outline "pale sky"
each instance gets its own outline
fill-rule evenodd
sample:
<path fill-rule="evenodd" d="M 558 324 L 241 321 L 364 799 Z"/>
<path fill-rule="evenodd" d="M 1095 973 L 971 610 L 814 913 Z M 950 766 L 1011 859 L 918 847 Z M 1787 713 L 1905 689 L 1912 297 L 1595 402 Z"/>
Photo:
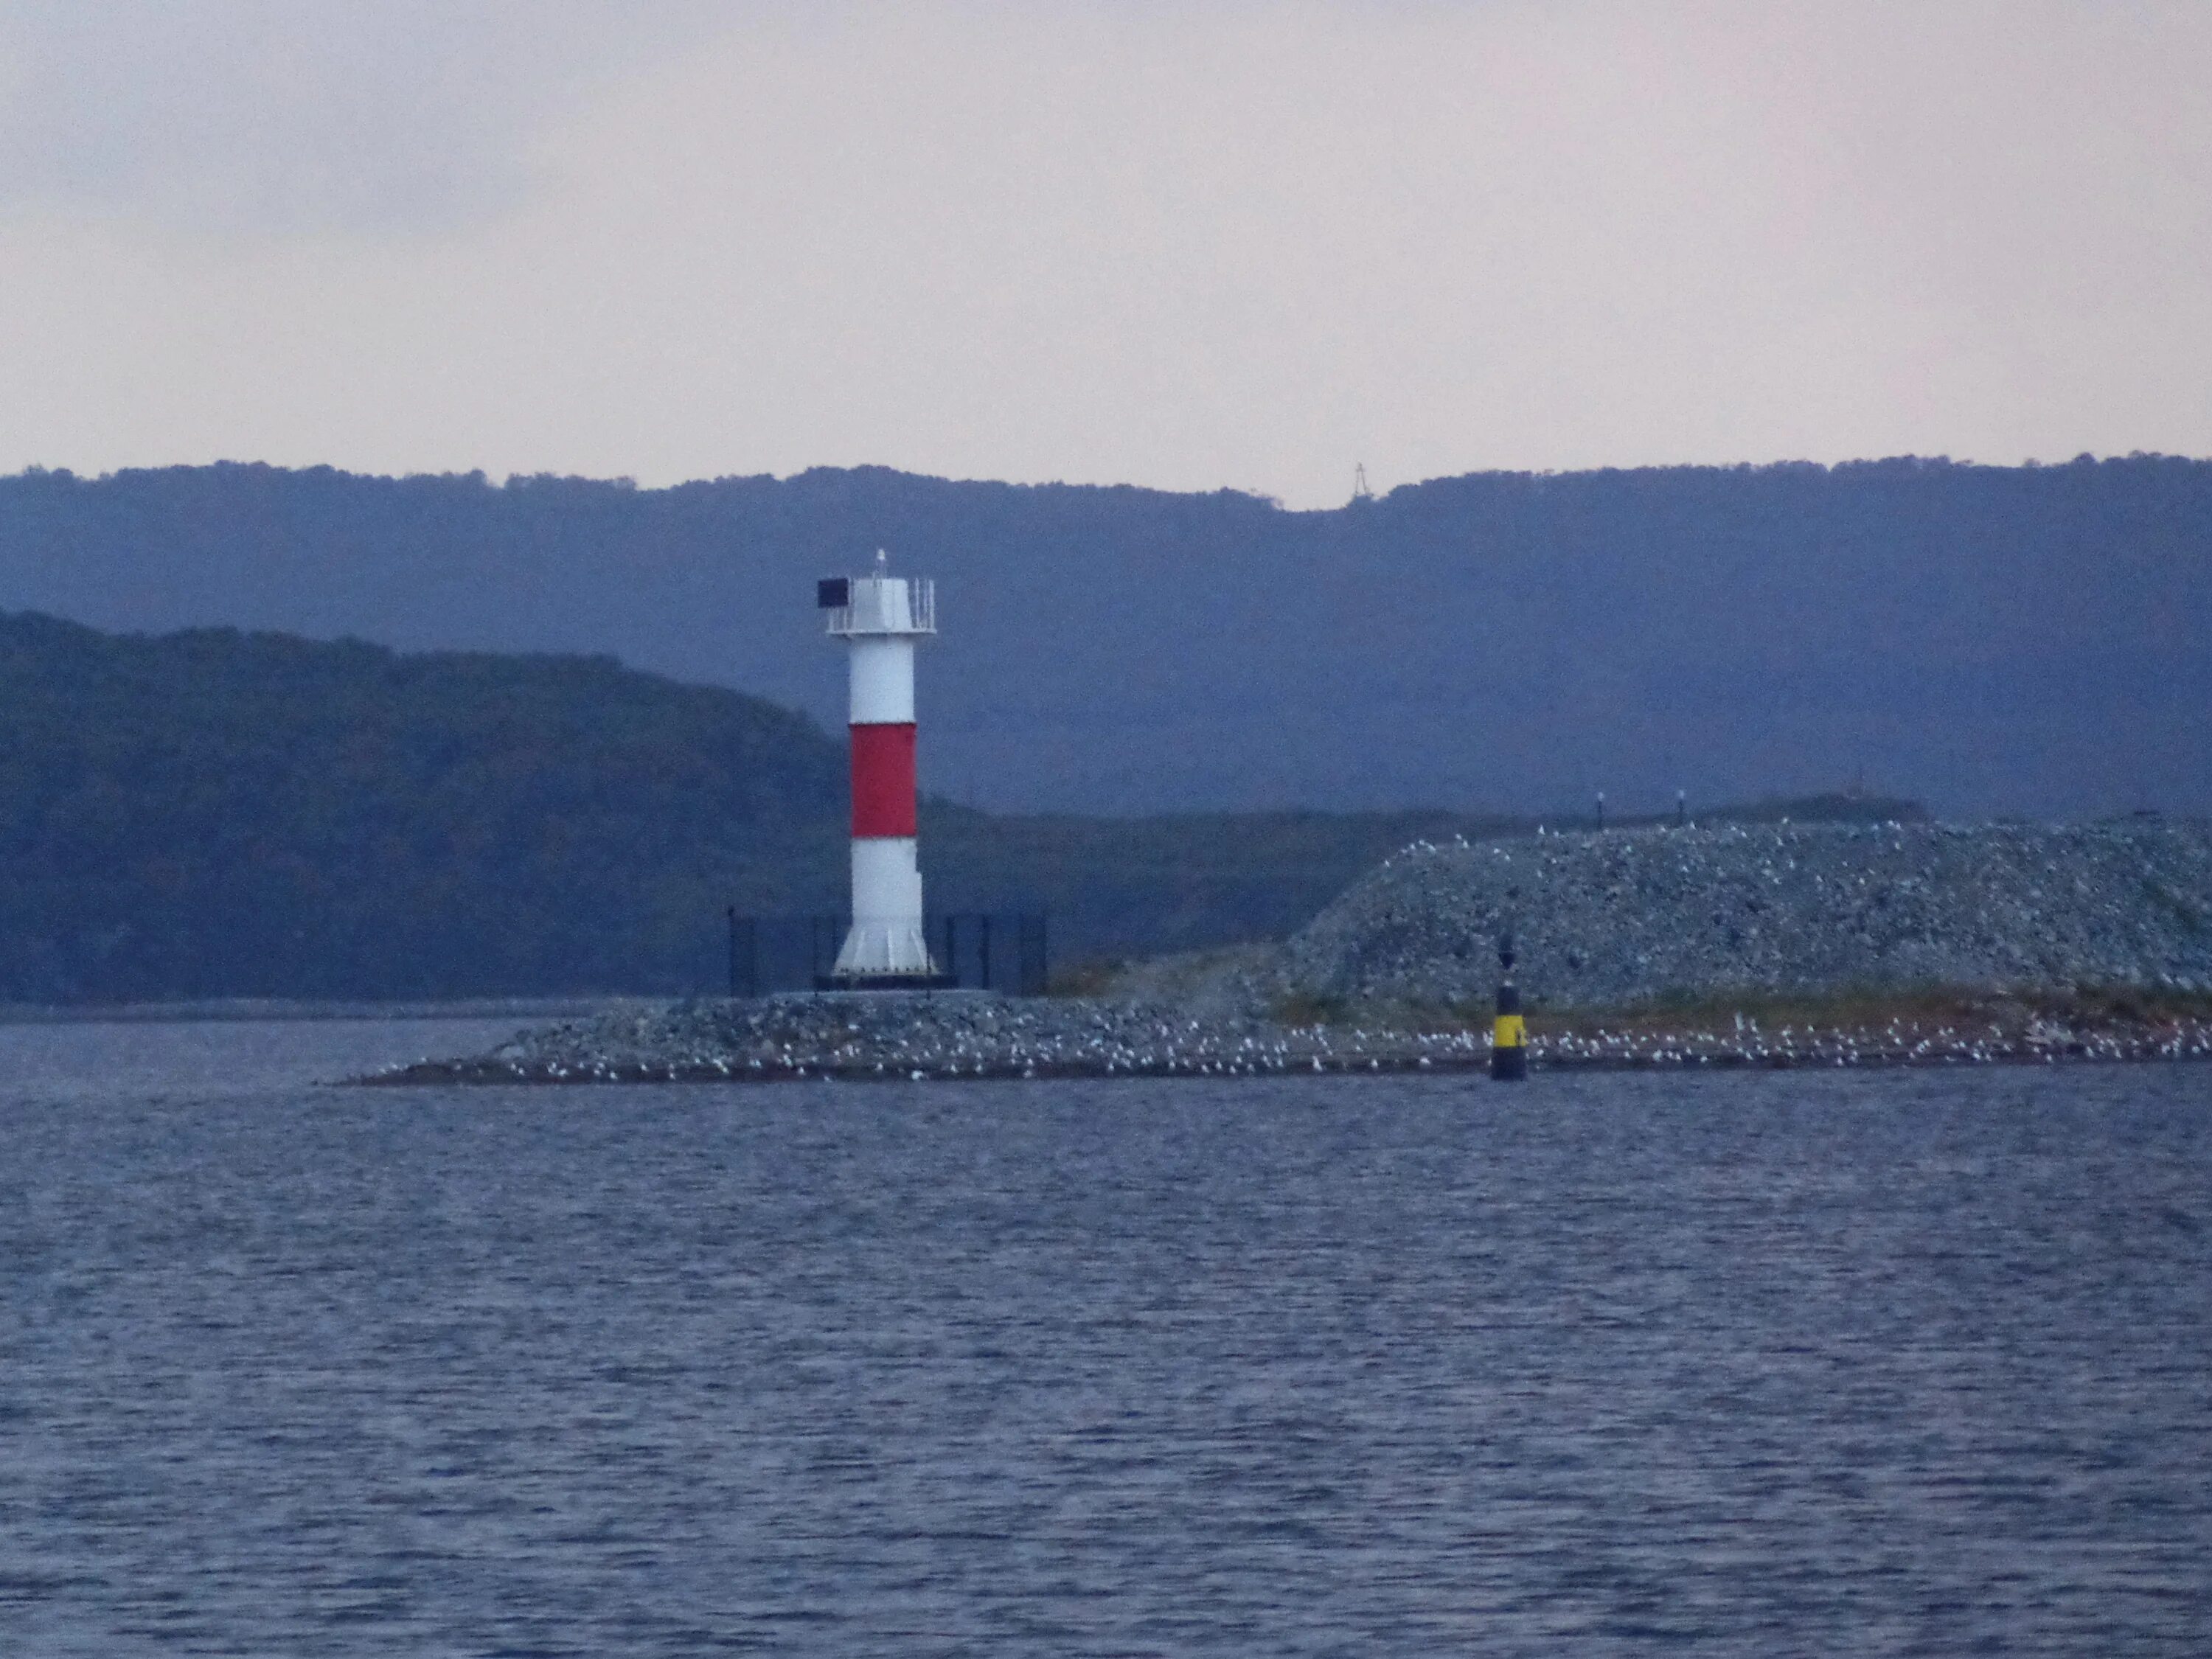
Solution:
<path fill-rule="evenodd" d="M 1304 507 L 1340 502 L 1362 461 L 1377 488 L 1468 471 L 1930 453 L 2004 463 L 2143 449 L 2212 455 L 2212 1 L 2030 0 L 1269 3 L 793 4 L 743 0 L 0 0 L 0 471 L 251 459 L 368 471 L 629 474 L 644 483 L 870 462 L 951 477 L 1249 489 Z"/>

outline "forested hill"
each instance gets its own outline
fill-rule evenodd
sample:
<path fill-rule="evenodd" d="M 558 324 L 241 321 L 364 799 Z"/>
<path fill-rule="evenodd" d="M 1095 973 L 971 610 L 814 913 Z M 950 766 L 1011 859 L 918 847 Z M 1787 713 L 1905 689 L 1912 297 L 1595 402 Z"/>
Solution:
<path fill-rule="evenodd" d="M 37 615 L 0 616 L 0 1001 L 97 1002 L 222 997 L 383 998 L 718 990 L 724 978 L 723 910 L 834 913 L 845 898 L 847 799 L 844 744 L 805 717 L 729 690 L 683 685 L 598 658 L 395 653 L 381 647 L 216 630 L 121 638 Z M 923 812 L 924 866 L 933 908 L 1043 908 L 1064 962 L 1282 934 L 1301 924 L 1368 866 L 1413 838 L 1528 829 L 1442 812 L 1149 819 L 998 818 L 935 800 Z M 1893 816 L 1903 805 L 1864 800 L 1809 808 Z"/>
<path fill-rule="evenodd" d="M 605 659 L 397 655 L 381 647 L 222 631 L 120 639 L 37 616 L 0 617 L 0 1000 L 46 1001 L 225 996 L 392 997 L 699 987 L 725 902 L 781 906 L 798 891 L 817 900 L 842 871 L 843 750 L 806 719 L 749 697 L 637 675 Z"/>
<path fill-rule="evenodd" d="M 838 722 L 842 665 L 809 613 L 813 577 L 857 568 L 877 545 L 939 581 L 942 636 L 923 659 L 925 786 L 996 808 L 1058 812 L 1415 806 L 1555 813 L 1603 788 L 1619 808 L 1830 789 L 1857 779 L 1960 817 L 2212 808 L 2212 463 L 2141 457 L 2010 469 L 1925 461 L 1472 476 L 1410 486 L 1328 513 L 1288 513 L 1251 495 L 942 482 L 876 469 L 720 480 L 654 491 L 569 478 L 376 477 L 242 465 L 0 480 L 0 602 L 132 630 L 231 624 L 424 648 L 611 653 L 635 668 L 748 690 Z"/>

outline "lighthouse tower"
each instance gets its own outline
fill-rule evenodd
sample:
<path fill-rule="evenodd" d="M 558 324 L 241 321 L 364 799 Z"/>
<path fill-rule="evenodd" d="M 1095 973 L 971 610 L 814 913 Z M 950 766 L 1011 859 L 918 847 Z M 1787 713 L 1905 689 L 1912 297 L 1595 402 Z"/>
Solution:
<path fill-rule="evenodd" d="M 827 613 L 827 633 L 848 647 L 852 814 L 852 925 L 834 965 L 832 982 L 854 988 L 920 988 L 940 982 L 924 939 L 922 891 L 917 861 L 914 653 L 916 642 L 934 634 L 933 584 L 927 580 L 891 577 L 884 552 L 878 550 L 873 572 L 866 577 L 826 579 L 817 585 L 817 605 Z"/>

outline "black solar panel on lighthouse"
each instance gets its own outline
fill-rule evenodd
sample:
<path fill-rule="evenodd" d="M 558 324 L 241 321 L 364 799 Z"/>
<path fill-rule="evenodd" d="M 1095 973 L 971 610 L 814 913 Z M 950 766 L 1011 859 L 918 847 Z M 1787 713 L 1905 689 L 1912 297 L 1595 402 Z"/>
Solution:
<path fill-rule="evenodd" d="M 843 608 L 850 605 L 848 578 L 820 579 L 817 582 L 817 609 Z"/>

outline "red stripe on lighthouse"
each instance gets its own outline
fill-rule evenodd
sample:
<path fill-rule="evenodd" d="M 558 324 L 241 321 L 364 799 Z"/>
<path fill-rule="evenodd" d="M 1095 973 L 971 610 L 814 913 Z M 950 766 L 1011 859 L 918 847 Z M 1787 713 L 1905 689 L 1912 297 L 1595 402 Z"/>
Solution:
<path fill-rule="evenodd" d="M 849 727 L 851 744 L 852 834 L 855 838 L 911 837 L 916 835 L 915 724 L 857 724 Z"/>

